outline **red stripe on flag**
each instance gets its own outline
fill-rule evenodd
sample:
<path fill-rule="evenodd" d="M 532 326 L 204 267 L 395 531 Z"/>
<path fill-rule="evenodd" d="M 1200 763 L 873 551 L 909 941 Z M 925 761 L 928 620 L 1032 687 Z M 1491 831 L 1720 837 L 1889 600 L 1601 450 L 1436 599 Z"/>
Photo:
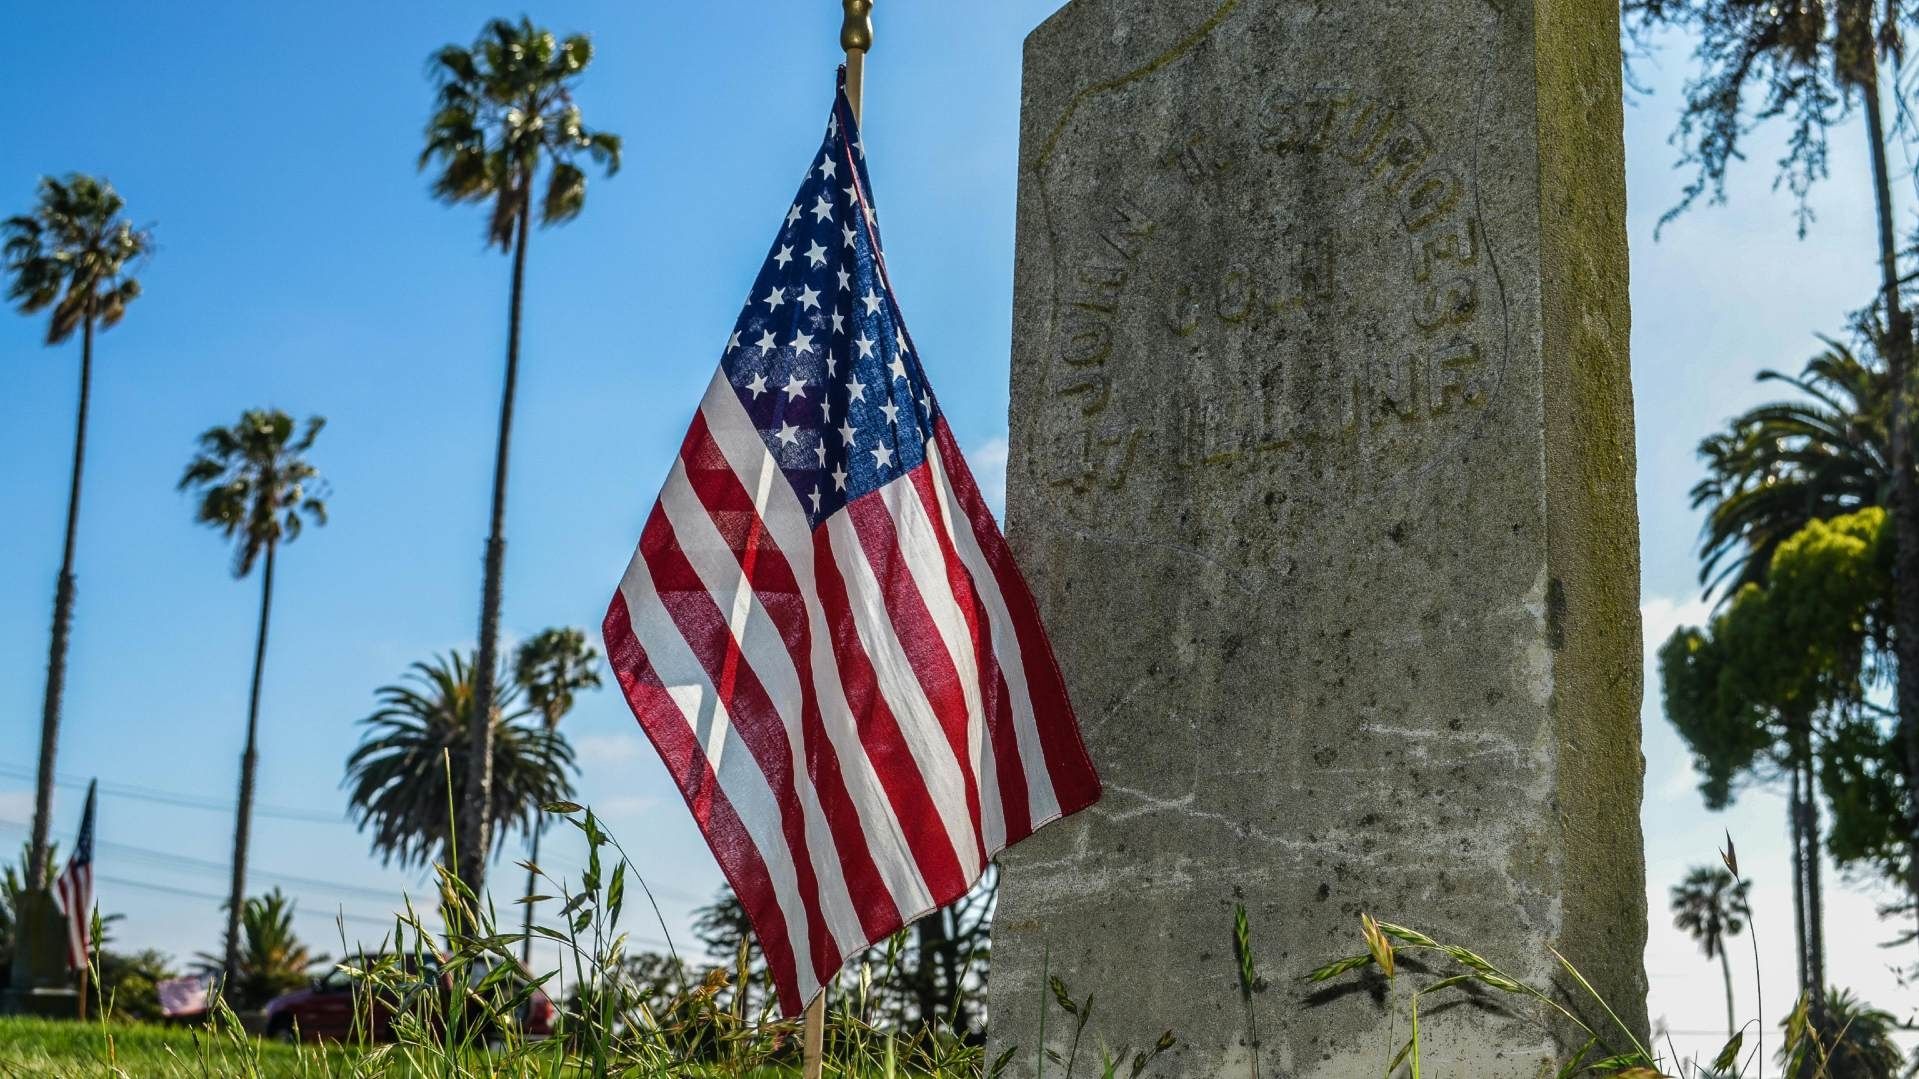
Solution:
<path fill-rule="evenodd" d="M 879 689 L 877 675 L 858 635 L 844 581 L 836 564 L 829 532 L 823 525 L 815 534 L 814 566 L 819 597 L 829 628 L 850 716 L 891 804 L 927 888 L 938 906 L 964 894 L 970 887 L 923 775 L 900 730 L 898 720 Z"/>
<path fill-rule="evenodd" d="M 1026 836 L 1033 830 L 1027 782 L 1021 763 L 1013 723 L 1010 691 L 993 650 L 990 621 L 974 586 L 972 575 L 961 561 L 948 530 L 950 526 L 936 493 L 930 467 L 924 464 L 908 473 L 937 539 L 949 586 L 966 620 L 978 670 L 981 702 L 984 712 L 1007 836 Z"/>
<path fill-rule="evenodd" d="M 820 894 L 792 769 L 792 750 L 779 715 L 754 670 L 745 661 L 725 617 L 683 551 L 662 507 L 656 505 L 643 530 L 639 551 L 655 582 L 658 598 L 715 687 L 722 706 L 735 720 L 733 727 L 752 754 L 777 801 L 783 835 L 791 853 L 805 915 L 815 974 L 821 983 L 831 980 L 843 959 L 821 913 Z"/>
<path fill-rule="evenodd" d="M 1027 584 L 997 527 L 943 415 L 935 422 L 935 439 L 944 468 L 993 574 L 1014 625 L 1047 770 L 1063 817 L 1095 803 L 1102 792 L 1097 772 L 1086 751 L 1059 667 Z M 1008 844 L 1024 838 L 1008 832 Z"/>
<path fill-rule="evenodd" d="M 801 718 L 803 757 L 835 844 L 843 874 L 862 927 L 869 939 L 880 939 L 897 930 L 901 923 L 900 907 L 881 877 L 842 771 L 839 757 L 824 728 L 812 667 L 812 639 L 806 599 L 784 553 L 770 538 L 752 498 L 715 443 L 702 412 L 697 412 L 681 453 L 688 483 L 738 561 L 748 585 L 782 639 L 798 673 L 802 699 Z"/>
<path fill-rule="evenodd" d="M 914 674 L 922 687 L 954 755 L 963 781 L 968 817 L 973 824 L 973 842 L 982 866 L 988 859 L 981 833 L 982 813 L 977 778 L 970 754 L 969 712 L 958 672 L 914 579 L 902 557 L 900 537 L 879 491 L 849 503 L 846 508 L 881 590 L 890 621 L 904 650 L 914 660 Z M 942 905 L 964 892 L 948 897 L 934 896 Z"/>
<path fill-rule="evenodd" d="M 638 721 L 666 765 L 730 885 L 755 927 L 785 1015 L 797 1014 L 800 997 L 796 966 L 785 919 L 772 887 L 770 873 L 733 806 L 722 791 L 709 760 L 695 740 L 682 712 L 665 690 L 634 633 L 624 594 L 616 591 L 602 626 L 609 662 Z"/>

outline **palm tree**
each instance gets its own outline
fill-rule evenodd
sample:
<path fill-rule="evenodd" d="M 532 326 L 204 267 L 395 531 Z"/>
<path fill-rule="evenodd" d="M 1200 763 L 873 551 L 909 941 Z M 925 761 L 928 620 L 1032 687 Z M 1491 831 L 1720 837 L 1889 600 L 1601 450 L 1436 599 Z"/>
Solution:
<path fill-rule="evenodd" d="M 263 565 L 260 606 L 236 815 L 226 934 L 226 972 L 229 979 L 236 976 L 257 761 L 258 721 L 277 549 L 299 537 L 308 519 L 321 526 L 327 521 L 323 484 L 316 469 L 303 458 L 326 423 L 320 416 L 308 419 L 303 435 L 290 415 L 278 410 L 248 409 L 232 427 L 214 427 L 200 435 L 199 450 L 184 470 L 178 489 L 196 491 L 196 520 L 222 533 L 234 546 L 232 572 L 236 579 L 248 576 L 256 564 Z"/>
<path fill-rule="evenodd" d="M 1892 476 L 1888 416 L 1889 382 L 1885 369 L 1870 352 L 1866 358 L 1846 346 L 1826 338 L 1826 349 L 1811 358 L 1797 377 L 1765 369 L 1758 381 L 1783 383 L 1799 392 L 1790 398 L 1757 406 L 1731 420 L 1724 431 L 1706 437 L 1698 448 L 1708 473 L 1691 491 L 1692 507 L 1708 511 L 1700 546 L 1702 584 L 1730 595 L 1746 583 L 1762 584 L 1777 546 L 1815 520 L 1830 519 L 1865 507 L 1889 505 Z"/>
<path fill-rule="evenodd" d="M 550 628 L 523 643 L 515 656 L 515 677 L 526 690 L 530 704 L 541 715 L 549 732 L 556 730 L 561 719 L 572 709 L 576 692 L 600 687 L 599 653 L 587 643 L 585 632 L 577 628 Z M 533 909 L 531 898 L 536 888 L 540 842 L 544 826 L 544 812 L 536 807 L 531 839 L 524 919 L 523 962 L 530 964 Z"/>
<path fill-rule="evenodd" d="M 141 289 L 131 270 L 152 250 L 151 236 L 119 216 L 125 203 L 108 182 L 72 173 L 64 180 L 42 177 L 35 210 L 0 223 L 6 269 L 11 279 L 7 295 L 25 315 L 51 309 L 46 341 L 50 346 L 66 342 L 78 329 L 83 342 L 73 458 L 61 567 L 57 581 L 43 708 L 28 888 L 37 891 L 47 886 L 44 853 L 47 849 L 55 762 L 75 592 L 74 557 L 90 395 L 95 332 L 116 326 Z"/>
<path fill-rule="evenodd" d="M 1832 986 L 1826 994 L 1826 1026 L 1807 1025 L 1806 1038 L 1795 1044 L 1789 1040 L 1783 1043 L 1776 1057 L 1788 1076 L 1809 1076 L 1818 1079 L 1889 1079 L 1906 1074 L 1904 1057 L 1892 1033 L 1901 1027 L 1895 1016 L 1869 1005 L 1847 989 Z M 1790 1032 L 1796 1014 L 1781 1022 Z"/>
<path fill-rule="evenodd" d="M 380 708 L 361 722 L 369 729 L 346 763 L 350 807 L 359 827 L 372 832 L 371 846 L 385 864 L 424 865 L 437 858 L 450 866 L 456 853 L 454 839 L 467 844 L 466 833 L 449 829 L 449 799 L 461 805 L 474 785 L 468 751 L 477 699 L 476 677 L 468 656 L 458 653 L 413 665 L 405 682 L 383 686 L 378 692 Z M 571 799 L 573 792 L 569 772 L 577 772 L 573 751 L 562 735 L 531 719 L 535 713 L 520 703 L 520 686 L 508 676 L 496 697 L 490 725 L 493 779 L 486 815 L 493 843 L 503 845 L 508 829 L 529 830 L 536 806 Z"/>
<path fill-rule="evenodd" d="M 1719 958 L 1725 982 L 1728 1032 L 1729 1038 L 1737 1028 L 1732 978 L 1727 951 L 1727 939 L 1742 932 L 1750 915 L 1747 882 L 1737 880 L 1725 868 L 1714 866 L 1695 866 L 1684 880 L 1671 888 L 1671 907 L 1676 927 L 1686 932 L 1698 943 L 1708 960 Z"/>
<path fill-rule="evenodd" d="M 544 226 L 572 220 L 583 210 L 588 177 L 575 161 L 583 154 L 612 174 L 619 168 L 621 145 L 618 136 L 586 128 L 572 90 L 593 57 L 591 43 L 584 34 L 561 40 L 524 17 L 517 22 L 489 21 L 471 47 L 445 46 L 430 59 L 430 70 L 439 90 L 418 166 L 441 165 L 432 189 L 446 203 L 491 203 L 485 242 L 513 254 L 506 364 L 497 438 L 476 668 L 478 672 L 469 765 L 474 781 L 461 808 L 461 827 L 471 839 L 458 873 L 477 895 L 482 890 L 490 842 L 487 834 L 491 784 L 490 716 L 494 700 L 504 552 L 503 528 L 510 439 L 518 372 L 525 262 L 534 191 L 544 164 L 546 180 L 539 212 Z"/>
<path fill-rule="evenodd" d="M 305 984 L 309 969 L 328 960 L 326 956 L 313 954 L 294 932 L 292 921 L 295 903 L 276 886 L 270 893 L 245 900 L 242 919 L 243 943 L 237 967 L 231 954 L 218 956 L 202 952 L 198 957 L 201 967 L 210 972 L 224 972 L 222 990 L 229 1004 L 242 1009 L 260 1007 L 273 998 Z"/>

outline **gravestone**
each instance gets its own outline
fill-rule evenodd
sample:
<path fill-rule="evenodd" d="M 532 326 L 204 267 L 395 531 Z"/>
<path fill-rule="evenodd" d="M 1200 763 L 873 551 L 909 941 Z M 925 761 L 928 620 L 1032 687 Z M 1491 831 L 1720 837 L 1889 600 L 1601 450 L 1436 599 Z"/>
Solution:
<path fill-rule="evenodd" d="M 67 924 L 50 889 L 22 891 L 15 899 L 14 949 L 4 989 L 0 994 L 0 1014 L 22 1014 L 66 1018 L 76 1015 L 79 1003 L 73 973 L 67 968 Z"/>
<path fill-rule="evenodd" d="M 1540 986 L 1565 985 L 1549 947 L 1569 957 L 1643 1040 L 1646 901 L 1641 833 L 1640 658 L 1617 0 L 1076 0 L 1032 33 L 1025 54 L 1008 517 L 1107 790 L 1103 803 L 1004 855 L 991 978 L 993 1052 L 1018 1044 L 1009 1076 L 1032 1076 L 1043 1007 L 1049 1047 L 1067 1054 L 1073 1027 L 1043 985 L 1048 972 L 1095 1002 L 1078 1061 L 1173 1030 L 1180 1041 L 1151 1075 L 1320 1079 L 1378 1075 L 1407 1033 L 1407 993 L 1434 976 L 1404 969 L 1393 986 L 1354 975 L 1326 987 L 1303 982 L 1314 966 L 1361 951 L 1360 913 L 1421 928 Z M 1520 999 L 1479 992 L 1475 1002 L 1422 1016 L 1426 1074 L 1495 1079 L 1547 1075 L 1584 1040 Z M 1259 983 L 1249 1009 L 1240 998 L 1232 928 L 1237 905 L 1246 908 Z"/>

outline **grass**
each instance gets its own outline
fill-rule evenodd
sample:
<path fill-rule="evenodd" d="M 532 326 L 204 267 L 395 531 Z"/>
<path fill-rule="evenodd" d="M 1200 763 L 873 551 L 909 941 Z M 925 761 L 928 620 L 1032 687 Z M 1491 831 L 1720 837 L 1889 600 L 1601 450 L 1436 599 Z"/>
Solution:
<path fill-rule="evenodd" d="M 582 1079 L 798 1079 L 802 1025 L 774 1016 L 772 986 L 751 974 L 744 947 L 734 968 L 716 967 L 701 975 L 681 965 L 671 984 L 635 984 L 626 966 L 627 933 L 620 928 L 629 896 L 642 898 L 661 933 L 668 928 L 625 853 L 585 807 L 557 802 L 544 808 L 582 831 L 588 846 L 587 867 L 577 880 L 562 880 L 530 866 L 553 899 L 564 899 L 562 929 L 534 926 L 534 933 L 560 947 L 562 969 L 540 972 L 529 983 L 513 975 L 524 934 L 500 930 L 501 920 L 519 921 L 516 907 L 505 918 L 444 868 L 438 870 L 440 931 L 430 930 L 410 903 L 379 947 L 356 954 L 338 966 L 355 982 L 355 1033 L 346 1047 L 279 1044 L 250 1035 L 226 1003 L 215 999 L 211 1019 L 190 1029 L 136 1024 L 110 1014 L 88 1023 L 0 1017 L 0 1079 Z M 889 1025 L 876 991 L 889 985 L 906 939 L 903 932 L 889 942 L 877 963 L 864 963 L 841 979 L 828 998 L 824 1074 L 830 1079 L 997 1079 L 1012 1053 L 991 1062 L 944 1021 L 909 1030 Z M 1043 1052 L 1038 1061 L 1048 1079 L 1135 1079 L 1174 1042 L 1170 1031 L 1139 1052 L 1111 1054 L 1078 1045 L 1094 1001 L 1075 1001 L 1056 977 L 1050 981 L 1059 1006 L 1073 1025 L 1073 1050 L 1063 1059 Z M 558 1009 L 553 1038 L 522 1037 L 517 1019 L 535 989 L 545 990 Z M 392 1041 L 375 1045 L 366 1036 L 376 999 L 391 1013 Z"/>
<path fill-rule="evenodd" d="M 263 1079 L 303 1079 L 326 1076 L 343 1062 L 344 1052 L 253 1042 L 242 1047 L 212 1031 L 115 1022 L 104 1024 L 4 1016 L 0 1021 L 0 1075 L 10 1079 L 90 1079 L 126 1076 L 141 1079 L 200 1079 L 207 1076 L 251 1075 Z"/>
<path fill-rule="evenodd" d="M 412 1067 L 396 1053 L 381 1054 L 377 1061 L 364 1052 L 336 1047 L 293 1046 L 260 1039 L 236 1042 L 218 1030 L 114 1021 L 108 1024 L 0 1016 L 0 1079 L 225 1079 L 231 1075 L 257 1079 L 340 1079 L 344 1077 L 396 1079 L 458 1072 L 423 1072 Z M 795 1079 L 798 1068 L 779 1065 L 750 1068 L 739 1073 L 712 1066 L 691 1066 L 679 1074 L 691 1079 L 702 1077 L 737 1079 Z M 567 1061 L 558 1074 L 571 1078 L 593 1074 L 580 1061 Z M 468 1064 L 474 1075 L 491 1072 L 491 1062 L 478 1053 Z"/>

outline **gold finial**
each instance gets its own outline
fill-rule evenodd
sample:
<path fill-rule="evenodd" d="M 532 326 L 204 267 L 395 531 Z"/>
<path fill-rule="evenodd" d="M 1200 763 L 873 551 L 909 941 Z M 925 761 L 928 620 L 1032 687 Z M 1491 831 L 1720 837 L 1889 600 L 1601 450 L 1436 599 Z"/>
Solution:
<path fill-rule="evenodd" d="M 874 0 L 842 0 L 845 15 L 840 36 L 840 43 L 844 51 L 867 52 L 871 50 L 873 38 L 871 15 Z"/>

